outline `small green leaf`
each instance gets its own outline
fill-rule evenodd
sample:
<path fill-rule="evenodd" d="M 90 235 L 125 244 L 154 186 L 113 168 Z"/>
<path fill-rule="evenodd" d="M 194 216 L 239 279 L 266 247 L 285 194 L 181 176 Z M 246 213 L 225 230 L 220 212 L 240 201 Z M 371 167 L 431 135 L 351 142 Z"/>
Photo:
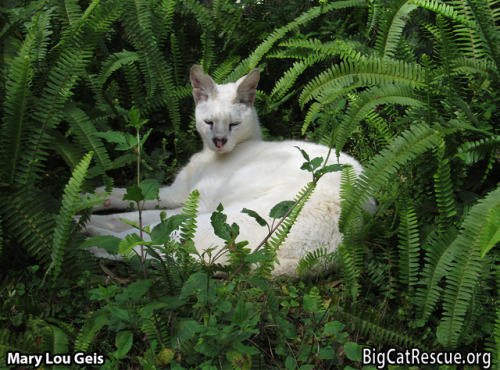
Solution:
<path fill-rule="evenodd" d="M 117 351 L 113 352 L 117 359 L 124 358 L 131 348 L 133 343 L 133 333 L 130 331 L 121 331 L 116 334 L 115 342 L 116 348 L 117 346 Z"/>
<path fill-rule="evenodd" d="M 120 132 L 116 131 L 107 131 L 105 132 L 101 132 L 95 133 L 95 137 L 96 136 L 103 138 L 110 143 L 125 144 L 126 144 L 126 142 L 124 134 Z"/>
<path fill-rule="evenodd" d="M 315 301 L 308 295 L 310 294 L 304 294 L 303 301 L 303 306 L 306 312 L 312 312 L 315 310 L 317 310 L 317 305 Z"/>
<path fill-rule="evenodd" d="M 258 213 L 252 210 L 246 209 L 248 208 L 243 208 L 242 213 L 245 213 L 252 217 L 257 221 L 259 225 L 263 226 L 267 226 L 268 224 L 266 220 L 261 217 Z"/>
<path fill-rule="evenodd" d="M 140 188 L 141 188 L 144 199 L 145 200 L 151 200 L 158 199 L 160 183 L 155 179 L 146 179 L 148 180 L 143 180 L 140 184 Z"/>
<path fill-rule="evenodd" d="M 295 202 L 293 201 L 282 201 L 273 207 L 270 212 L 269 216 L 272 218 L 281 218 L 285 216 L 295 204 Z"/>
<path fill-rule="evenodd" d="M 288 355 L 285 361 L 285 368 L 288 370 L 292 370 L 296 369 L 296 363 L 293 357 L 289 355 Z"/>
<path fill-rule="evenodd" d="M 222 311 L 227 313 L 228 312 L 231 310 L 232 306 L 231 302 L 227 301 L 223 300 L 225 301 L 221 301 L 217 304 L 217 308 L 218 308 Z"/>
<path fill-rule="evenodd" d="M 120 253 L 118 247 L 122 239 L 114 236 L 108 235 L 98 236 L 92 237 L 86 240 L 79 248 L 86 248 L 94 246 L 104 249 L 111 255 L 116 255 Z"/>
<path fill-rule="evenodd" d="M 237 304 L 235 309 L 233 323 L 236 325 L 241 325 L 248 317 L 248 310 L 247 310 L 245 302 L 243 300 L 239 300 Z"/>
<path fill-rule="evenodd" d="M 297 148 L 302 154 L 304 158 L 307 162 L 310 162 L 310 158 L 308 154 L 304 150 L 297 146 L 294 147 Z"/>
<path fill-rule="evenodd" d="M 188 215 L 184 215 L 175 215 L 170 217 L 166 220 L 162 222 L 154 227 L 150 234 L 152 240 L 160 244 L 165 244 L 170 240 L 170 236 L 172 232 L 176 230 L 181 226 L 183 222 L 187 220 L 189 217 Z"/>
<path fill-rule="evenodd" d="M 127 188 L 127 193 L 123 196 L 123 200 L 130 200 L 138 203 L 139 202 L 143 200 L 144 200 L 144 196 L 140 187 L 136 185 L 134 185 Z"/>
<path fill-rule="evenodd" d="M 345 328 L 345 324 L 342 323 L 338 321 L 333 321 L 325 324 L 324 329 L 324 335 L 327 336 L 332 335 L 336 337 L 338 336 L 340 331 L 341 331 Z"/>
<path fill-rule="evenodd" d="M 346 342 L 344 346 L 344 351 L 346 355 L 351 361 L 360 362 L 361 362 L 362 358 L 362 346 L 356 343 L 352 342 Z"/>
<path fill-rule="evenodd" d="M 226 357 L 231 363 L 235 369 L 246 370 L 250 370 L 251 368 L 251 356 L 250 356 L 246 353 L 237 352 L 237 351 L 232 350 L 227 352 Z"/>

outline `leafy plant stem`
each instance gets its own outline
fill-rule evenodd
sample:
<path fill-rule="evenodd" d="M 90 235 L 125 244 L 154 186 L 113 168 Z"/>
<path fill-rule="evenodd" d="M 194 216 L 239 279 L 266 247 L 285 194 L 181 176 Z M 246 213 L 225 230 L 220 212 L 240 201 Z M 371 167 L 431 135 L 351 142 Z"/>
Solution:
<path fill-rule="evenodd" d="M 309 184 L 306 192 L 300 197 L 297 200 L 293 205 L 287 212 L 279 221 L 270 231 L 267 235 L 252 252 L 251 254 L 255 253 L 262 248 L 272 235 L 280 226 L 284 221 L 291 213 L 294 209 L 312 190 L 320 177 L 319 177 Z M 228 285 L 237 275 L 245 266 L 245 262 L 243 262 L 235 271 L 231 276 L 229 276 L 225 284 Z"/>

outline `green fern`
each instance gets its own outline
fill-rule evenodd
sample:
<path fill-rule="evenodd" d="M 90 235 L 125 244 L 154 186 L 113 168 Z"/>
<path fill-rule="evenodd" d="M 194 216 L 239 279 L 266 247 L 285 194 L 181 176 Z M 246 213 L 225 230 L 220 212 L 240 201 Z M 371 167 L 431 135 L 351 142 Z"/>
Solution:
<path fill-rule="evenodd" d="M 348 138 L 354 130 L 355 125 L 365 118 L 370 111 L 375 107 L 380 105 L 389 103 L 412 106 L 423 106 L 424 104 L 420 99 L 415 96 L 412 88 L 405 85 L 397 85 L 392 86 L 374 87 L 366 90 L 359 94 L 355 102 L 349 107 L 337 133 L 336 142 L 335 146 L 338 154 L 342 150 Z"/>
<path fill-rule="evenodd" d="M 385 345 L 389 345 L 393 347 L 406 348 L 426 348 L 425 344 L 420 335 L 419 335 L 409 328 L 401 329 L 402 323 L 395 319 L 395 314 L 390 314 L 385 318 L 380 312 L 364 308 L 345 306 L 343 311 L 341 311 L 341 316 L 345 321 L 349 322 L 351 331 L 358 331 L 360 335 L 367 336 L 372 343 L 376 343 L 379 348 Z"/>
<path fill-rule="evenodd" d="M 169 116 L 174 131 L 178 134 L 181 120 L 178 97 L 174 92 L 176 91 L 171 67 L 167 63 L 159 48 L 157 37 L 152 33 L 152 19 L 153 15 L 147 1 L 143 0 L 132 1 L 128 0 L 123 5 L 125 10 L 123 18 L 126 26 L 129 32 L 129 38 L 136 48 L 139 59 L 139 65 L 145 81 L 147 98 L 152 100 L 157 88 L 161 89 L 158 97 L 159 107 L 167 107 Z"/>
<path fill-rule="evenodd" d="M 191 250 L 195 250 L 193 239 L 197 226 L 197 221 L 198 207 L 200 196 L 198 190 L 194 190 L 189 196 L 183 207 L 182 214 L 188 216 L 181 226 L 181 231 L 180 235 L 183 240 Z"/>
<path fill-rule="evenodd" d="M 438 166 L 436 173 L 434 175 L 436 199 L 439 213 L 438 232 L 445 232 L 452 224 L 454 217 L 457 213 L 455 209 L 455 202 L 453 196 L 453 189 L 451 179 L 449 159 L 445 155 L 445 145 L 443 140 L 440 140 L 437 148 Z"/>
<path fill-rule="evenodd" d="M 447 348 L 455 348 L 462 330 L 466 313 L 473 308 L 470 304 L 478 283 L 482 267 L 481 254 L 484 255 L 500 241 L 500 187 L 491 192 L 477 204 L 473 206 L 465 218 L 459 235 L 448 248 L 454 259 L 448 261 L 448 272 L 443 304 L 444 312 L 443 317 L 437 329 L 437 337 L 440 343 Z"/>
<path fill-rule="evenodd" d="M 403 210 L 400 216 L 399 235 L 399 243 L 398 247 L 399 251 L 399 262 L 398 266 L 399 274 L 398 279 L 405 287 L 406 291 L 411 293 L 418 279 L 419 261 L 419 251 L 420 247 L 417 218 L 414 208 L 411 206 L 407 206 L 407 208 Z"/>
<path fill-rule="evenodd" d="M 342 233 L 348 232 L 348 226 L 353 220 L 357 212 L 369 201 L 369 197 L 374 195 L 388 180 L 391 176 L 395 174 L 402 165 L 424 152 L 429 148 L 436 145 L 436 136 L 434 130 L 424 124 L 418 124 L 403 133 L 392 142 L 390 146 L 381 151 L 366 167 L 365 171 L 361 176 L 343 204 L 339 225 Z"/>
<path fill-rule="evenodd" d="M 82 184 L 85 178 L 89 166 L 94 153 L 90 152 L 83 158 L 78 166 L 74 170 L 71 178 L 66 186 L 64 191 L 60 213 L 56 218 L 56 223 L 54 233 L 51 260 L 51 264 L 46 274 L 52 270 L 52 281 L 56 280 L 60 272 L 65 253 L 73 219 L 77 211 L 76 204 L 79 200 L 79 196 L 82 189 Z"/>
<path fill-rule="evenodd" d="M 295 204 L 289 213 L 285 217 L 282 221 L 279 227 L 275 232 L 269 239 L 269 244 L 273 251 L 277 251 L 280 247 L 287 237 L 300 212 L 311 195 L 316 187 L 316 182 L 311 182 L 301 189 L 297 195 L 294 199 Z"/>
<path fill-rule="evenodd" d="M 89 319 L 85 323 L 78 334 L 75 341 L 74 347 L 74 351 L 80 351 L 87 352 L 96 333 L 100 330 L 105 326 L 109 324 L 109 317 L 106 307 L 93 313 Z"/>
<path fill-rule="evenodd" d="M 38 27 L 39 23 L 37 17 L 32 23 L 30 31 L 27 35 L 20 49 L 16 58 L 12 61 L 10 69 L 7 72 L 5 98 L 4 106 L 5 110 L 2 126 L 0 128 L 0 155 L 2 179 L 1 182 L 5 185 L 10 184 L 14 179 L 17 163 L 22 151 L 22 140 L 27 130 L 26 124 L 27 114 L 31 99 L 31 86 L 33 74 L 33 61 L 31 56 L 35 51 L 37 38 L 43 38 L 43 33 L 47 33 L 48 26 L 40 30 Z M 43 18 L 43 13 L 39 16 Z"/>
<path fill-rule="evenodd" d="M 329 252 L 327 248 L 321 248 L 319 249 L 308 253 L 300 259 L 297 268 L 297 272 L 300 277 L 303 277 L 312 272 L 317 273 L 325 270 L 332 265 L 335 258 L 335 253 Z"/>
<path fill-rule="evenodd" d="M 417 64 L 412 64 L 390 59 L 368 57 L 364 57 L 354 62 L 347 60 L 322 73 L 310 82 L 303 90 L 300 96 L 299 103 L 303 106 L 312 99 L 323 101 L 326 96 L 332 94 L 332 91 L 345 89 L 351 87 L 346 91 L 353 90 L 359 86 L 366 86 L 393 83 L 399 83 L 414 87 L 423 85 L 424 80 L 421 67 Z"/>
<path fill-rule="evenodd" d="M 52 212 L 56 210 L 53 204 L 53 199 L 43 192 L 37 191 L 28 191 L 24 188 L 16 189 L 14 188 L 7 192 L 0 193 L 0 212 L 3 218 L 3 224 L 4 232 L 17 240 L 19 245 L 23 246 L 30 256 L 34 257 L 42 267 L 47 268 L 50 260 L 50 252 L 52 248 L 52 240 L 55 221 Z"/>
<path fill-rule="evenodd" d="M 0 365 L 7 357 L 6 353 L 9 351 L 13 352 L 30 353 L 37 353 L 37 344 L 32 332 L 29 330 L 16 334 L 12 333 L 9 329 L 4 328 L 0 328 Z"/>
<path fill-rule="evenodd" d="M 103 173 L 112 168 L 112 164 L 108 154 L 105 149 L 101 139 L 96 135 L 97 131 L 88 116 L 83 111 L 72 104 L 67 104 L 64 110 L 64 116 L 75 134 L 82 147 L 86 150 L 95 153 L 93 157 L 99 168 L 99 172 Z"/>
<path fill-rule="evenodd" d="M 339 1 L 312 8 L 302 14 L 293 21 L 286 25 L 276 30 L 263 41 L 248 58 L 242 61 L 228 77 L 223 82 L 234 81 L 241 77 L 250 70 L 256 67 L 259 62 L 263 57 L 272 47 L 275 43 L 286 35 L 290 31 L 297 27 L 305 24 L 325 13 L 326 13 L 335 9 L 340 9 L 350 7 L 362 6 L 366 4 L 366 0 L 349 0 L 345 1 Z"/>

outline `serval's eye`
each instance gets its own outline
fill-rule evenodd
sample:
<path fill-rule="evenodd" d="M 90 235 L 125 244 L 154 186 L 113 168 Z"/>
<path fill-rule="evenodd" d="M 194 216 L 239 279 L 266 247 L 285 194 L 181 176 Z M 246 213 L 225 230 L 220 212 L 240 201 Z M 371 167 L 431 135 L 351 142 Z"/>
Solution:
<path fill-rule="evenodd" d="M 240 123 L 238 122 L 233 123 L 229 124 L 229 128 L 230 130 L 235 127 L 239 125 Z"/>
<path fill-rule="evenodd" d="M 204 121 L 211 129 L 213 126 L 213 121 L 205 120 Z"/>

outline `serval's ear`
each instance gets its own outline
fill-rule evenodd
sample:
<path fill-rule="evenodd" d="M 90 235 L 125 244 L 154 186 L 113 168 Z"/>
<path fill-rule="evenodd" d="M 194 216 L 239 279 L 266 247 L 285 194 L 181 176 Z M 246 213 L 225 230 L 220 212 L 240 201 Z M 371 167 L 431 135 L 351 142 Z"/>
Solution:
<path fill-rule="evenodd" d="M 216 92 L 216 87 L 215 83 L 211 77 L 205 74 L 202 68 L 198 65 L 194 65 L 190 71 L 190 80 L 193 87 L 193 96 L 196 104 L 208 100 L 208 98 Z"/>
<path fill-rule="evenodd" d="M 243 103 L 250 106 L 253 105 L 256 95 L 256 91 L 260 77 L 260 73 L 259 69 L 255 68 L 248 74 L 237 81 L 238 86 L 237 90 L 236 103 Z"/>

